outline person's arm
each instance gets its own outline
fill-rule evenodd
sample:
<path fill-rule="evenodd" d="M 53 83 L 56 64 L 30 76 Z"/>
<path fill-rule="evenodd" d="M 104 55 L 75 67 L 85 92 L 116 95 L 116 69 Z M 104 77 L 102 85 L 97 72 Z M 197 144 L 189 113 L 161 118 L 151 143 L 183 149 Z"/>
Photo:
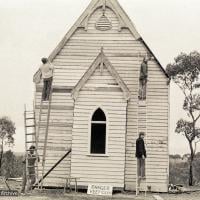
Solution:
<path fill-rule="evenodd" d="M 143 159 L 147 158 L 146 157 L 146 153 L 145 144 L 143 140 Z"/>
<path fill-rule="evenodd" d="M 33 80 L 36 84 L 40 83 L 40 82 L 42 78 L 42 72 L 40 68 L 39 68 L 37 72 L 35 74 Z"/>
<path fill-rule="evenodd" d="M 136 146 L 135 153 L 135 157 L 138 157 L 138 140 L 136 140 Z"/>
<path fill-rule="evenodd" d="M 38 70 L 40 81 L 42 78 L 42 72 L 40 68 L 39 71 Z"/>
<path fill-rule="evenodd" d="M 49 63 L 49 69 L 52 70 L 54 69 L 54 65 L 50 62 Z"/>

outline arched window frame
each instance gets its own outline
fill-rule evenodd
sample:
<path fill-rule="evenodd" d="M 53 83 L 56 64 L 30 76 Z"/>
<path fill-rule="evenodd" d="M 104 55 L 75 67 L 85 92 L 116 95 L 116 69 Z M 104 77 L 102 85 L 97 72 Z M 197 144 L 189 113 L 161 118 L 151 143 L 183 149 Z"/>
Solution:
<path fill-rule="evenodd" d="M 102 157 L 106 157 L 110 156 L 108 154 L 108 141 L 109 131 L 108 133 L 109 127 L 108 129 L 109 125 L 109 121 L 108 114 L 106 110 L 103 106 L 100 105 L 100 106 L 95 107 L 90 114 L 88 122 L 88 154 L 86 155 L 91 156 Z M 91 153 L 91 136 L 92 132 L 90 131 L 92 131 L 91 126 L 92 128 L 92 122 L 95 122 L 91 120 L 93 119 L 92 118 L 94 114 L 99 108 L 103 111 L 106 117 L 106 141 L 105 150 L 105 154 L 99 154 Z M 100 123 L 100 122 L 104 123 L 104 121 L 99 121 L 96 123 Z"/>

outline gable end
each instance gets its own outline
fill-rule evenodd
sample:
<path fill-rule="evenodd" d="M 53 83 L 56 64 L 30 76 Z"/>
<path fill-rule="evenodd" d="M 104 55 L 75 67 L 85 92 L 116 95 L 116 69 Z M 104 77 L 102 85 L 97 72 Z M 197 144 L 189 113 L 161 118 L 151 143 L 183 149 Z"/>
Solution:
<path fill-rule="evenodd" d="M 97 68 L 98 67 L 104 65 L 106 65 L 105 66 L 111 74 L 112 76 L 116 81 L 122 90 L 124 94 L 124 98 L 127 100 L 129 100 L 131 96 L 130 92 L 128 88 L 124 82 L 120 77 L 119 75 L 110 62 L 105 55 L 102 48 L 100 53 L 89 68 L 83 76 L 79 81 L 72 91 L 72 95 L 73 99 L 76 99 L 78 96 L 79 92 L 81 89 L 85 84 Z"/>

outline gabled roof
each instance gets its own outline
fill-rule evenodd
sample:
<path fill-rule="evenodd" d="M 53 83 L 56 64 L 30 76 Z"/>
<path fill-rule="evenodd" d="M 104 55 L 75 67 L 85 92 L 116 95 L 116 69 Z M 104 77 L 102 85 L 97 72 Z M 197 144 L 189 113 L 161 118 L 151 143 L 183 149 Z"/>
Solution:
<path fill-rule="evenodd" d="M 97 57 L 83 76 L 79 81 L 72 91 L 72 96 L 75 100 L 76 99 L 81 89 L 92 75 L 99 66 L 100 68 L 105 66 L 108 70 L 112 76 L 116 81 L 120 87 L 124 95 L 124 98 L 127 100 L 129 100 L 131 96 L 130 92 L 128 88 L 115 69 L 105 55 L 102 47 L 102 49 L 98 56 Z"/>
<path fill-rule="evenodd" d="M 113 10 L 114 14 L 115 13 L 119 20 L 120 24 L 119 30 L 120 32 L 121 28 L 129 28 L 129 29 L 135 38 L 136 39 L 137 39 L 141 38 L 134 25 L 126 13 L 122 8 L 118 2 L 117 0 L 92 0 L 88 7 L 86 9 L 67 33 L 58 45 L 50 55 L 49 58 L 49 59 L 51 62 L 63 47 L 72 35 L 76 30 L 78 28 L 85 28 L 87 31 L 87 23 L 89 19 L 95 10 L 100 7 L 106 6 Z"/>
<path fill-rule="evenodd" d="M 100 7 L 106 6 L 113 10 L 114 14 L 115 13 L 119 20 L 120 24 L 119 31 L 123 28 L 128 28 L 131 32 L 135 38 L 137 40 L 141 41 L 148 51 L 152 54 L 155 59 L 155 60 L 167 78 L 169 78 L 168 74 L 166 72 L 156 57 L 137 31 L 134 24 L 132 22 L 117 0 L 91 0 L 90 4 L 88 6 L 82 14 L 71 28 L 63 38 L 61 41 L 49 56 L 49 61 L 53 61 L 57 54 L 59 53 L 66 43 L 77 29 L 78 28 L 85 28 L 86 31 L 87 29 L 87 24 L 89 19 L 95 10 Z M 34 82 L 36 82 L 38 76 L 38 72 L 36 72 L 34 76 Z"/>

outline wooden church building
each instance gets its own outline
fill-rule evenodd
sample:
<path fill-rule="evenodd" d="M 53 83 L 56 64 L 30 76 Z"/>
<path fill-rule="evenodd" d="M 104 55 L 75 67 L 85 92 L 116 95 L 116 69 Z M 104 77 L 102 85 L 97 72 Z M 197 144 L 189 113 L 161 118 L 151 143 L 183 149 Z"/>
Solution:
<path fill-rule="evenodd" d="M 146 44 L 117 0 L 93 0 L 50 55 L 49 60 L 54 66 L 52 89 L 51 105 L 47 102 L 41 103 L 43 81 L 38 82 L 38 73 L 34 74 L 35 89 L 35 102 L 36 122 L 42 127 L 38 133 L 38 153 L 42 156 L 45 148 L 45 162 L 44 169 L 45 173 L 61 159 L 71 147 L 71 153 L 60 162 L 43 181 L 44 186 L 61 186 L 67 177 L 77 177 L 79 188 L 87 188 L 89 184 L 110 185 L 115 189 L 134 190 L 136 186 L 137 160 L 135 156 L 136 140 L 140 132 L 144 132 L 147 153 L 146 166 L 146 177 L 147 185 L 151 191 L 167 192 L 169 179 L 169 145 L 168 141 L 169 125 L 169 78 L 159 62 Z M 141 72 L 143 64 L 146 64 L 146 81 L 141 82 Z M 42 176 L 42 162 L 39 162 L 39 175 Z M 48 124 L 48 133 L 45 139 L 45 131 Z M 47 118 L 48 109 L 50 110 L 48 123 Z M 46 138 L 46 145 L 43 144 Z"/>

